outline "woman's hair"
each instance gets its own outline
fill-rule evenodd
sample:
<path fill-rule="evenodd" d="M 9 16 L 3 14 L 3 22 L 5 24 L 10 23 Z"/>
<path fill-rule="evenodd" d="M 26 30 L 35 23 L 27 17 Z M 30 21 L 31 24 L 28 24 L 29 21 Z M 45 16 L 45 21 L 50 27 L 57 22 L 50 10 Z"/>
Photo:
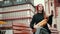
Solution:
<path fill-rule="evenodd" d="M 38 9 L 39 5 L 42 5 L 43 10 L 42 8 L 42 14 L 44 14 L 44 8 L 42 4 L 38 4 L 36 7 L 36 11 L 38 14 Z"/>

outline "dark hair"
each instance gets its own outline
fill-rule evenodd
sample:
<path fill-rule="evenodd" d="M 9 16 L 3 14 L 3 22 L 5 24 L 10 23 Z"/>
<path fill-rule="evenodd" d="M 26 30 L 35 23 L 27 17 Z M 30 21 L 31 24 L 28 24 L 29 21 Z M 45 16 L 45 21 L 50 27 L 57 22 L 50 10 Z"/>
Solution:
<path fill-rule="evenodd" d="M 39 5 L 42 5 L 43 10 L 42 8 L 42 14 L 44 14 L 44 8 L 42 4 L 38 4 L 36 7 L 36 11 L 38 14 L 38 9 Z"/>

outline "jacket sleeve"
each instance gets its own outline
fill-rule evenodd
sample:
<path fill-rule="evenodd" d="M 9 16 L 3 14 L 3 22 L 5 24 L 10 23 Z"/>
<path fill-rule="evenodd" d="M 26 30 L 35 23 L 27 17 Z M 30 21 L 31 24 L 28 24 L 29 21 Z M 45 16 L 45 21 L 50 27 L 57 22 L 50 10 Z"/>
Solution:
<path fill-rule="evenodd" d="M 33 30 L 35 28 L 33 27 L 35 22 L 35 16 L 33 16 L 31 23 L 30 21 L 30 26 Z"/>
<path fill-rule="evenodd" d="M 52 25 L 52 21 L 53 15 L 50 15 L 47 23 L 50 25 Z"/>

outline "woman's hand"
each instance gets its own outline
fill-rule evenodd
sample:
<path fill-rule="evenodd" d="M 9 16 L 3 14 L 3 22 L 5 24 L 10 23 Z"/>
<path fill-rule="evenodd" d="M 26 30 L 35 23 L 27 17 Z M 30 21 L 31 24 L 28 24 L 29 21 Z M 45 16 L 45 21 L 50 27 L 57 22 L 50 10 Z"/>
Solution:
<path fill-rule="evenodd" d="M 38 25 L 34 25 L 34 28 L 39 28 L 39 26 Z"/>

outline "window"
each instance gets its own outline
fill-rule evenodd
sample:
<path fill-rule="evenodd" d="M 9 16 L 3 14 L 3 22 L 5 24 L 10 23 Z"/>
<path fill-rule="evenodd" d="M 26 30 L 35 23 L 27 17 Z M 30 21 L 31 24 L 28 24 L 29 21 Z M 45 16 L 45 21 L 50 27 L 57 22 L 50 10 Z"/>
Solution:
<path fill-rule="evenodd" d="M 53 11 L 54 10 L 51 10 L 51 13 L 54 17 Z"/>
<path fill-rule="evenodd" d="M 24 0 L 16 0 L 16 4 L 22 4 L 27 2 Z"/>
<path fill-rule="evenodd" d="M 54 24 L 54 28 L 57 28 L 57 24 Z"/>
<path fill-rule="evenodd" d="M 53 6 L 53 3 L 51 1 L 51 6 Z"/>
<path fill-rule="evenodd" d="M 9 5 L 13 3 L 9 0 L 5 0 L 4 3 L 4 4 Z"/>
<path fill-rule="evenodd" d="M 8 4 L 10 2 L 8 1 L 4 1 L 4 4 Z"/>
<path fill-rule="evenodd" d="M 1 0 L 0 2 L 0 6 L 2 6 L 3 2 Z"/>
<path fill-rule="evenodd" d="M 21 2 L 23 0 L 16 0 L 16 2 Z"/>
<path fill-rule="evenodd" d="M 7 0 L 3 2 L 3 6 L 8 6 L 13 4 L 8 0 Z"/>

